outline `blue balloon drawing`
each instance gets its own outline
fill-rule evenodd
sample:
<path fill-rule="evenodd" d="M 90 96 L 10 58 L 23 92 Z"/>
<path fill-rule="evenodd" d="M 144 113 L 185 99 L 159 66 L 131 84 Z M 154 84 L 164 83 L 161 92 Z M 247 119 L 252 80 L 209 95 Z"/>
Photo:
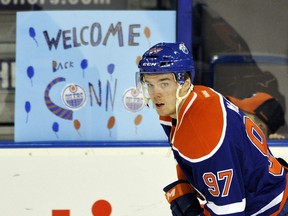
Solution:
<path fill-rule="evenodd" d="M 81 67 L 83 70 L 83 79 L 85 76 L 85 70 L 88 66 L 88 60 L 87 59 L 83 59 L 81 62 Z"/>
<path fill-rule="evenodd" d="M 54 131 L 57 138 L 59 138 L 57 133 L 59 130 L 59 124 L 56 122 L 54 122 L 52 126 L 52 130 Z"/>
<path fill-rule="evenodd" d="M 27 75 L 31 81 L 31 85 L 33 86 L 33 83 L 32 78 L 34 75 L 34 68 L 31 66 L 30 65 L 27 69 Z"/>
<path fill-rule="evenodd" d="M 112 79 L 112 75 L 114 71 L 115 65 L 113 64 L 109 64 L 107 67 L 108 72 L 111 76 L 111 81 Z"/>
<path fill-rule="evenodd" d="M 26 124 L 28 121 L 29 112 L 31 111 L 31 105 L 29 101 L 26 101 L 25 104 L 25 110 L 27 114 L 26 119 Z"/>
<path fill-rule="evenodd" d="M 36 37 L 36 33 L 34 28 L 32 27 L 29 28 L 29 33 L 30 37 L 34 40 L 38 48 L 38 43 L 35 37 Z"/>

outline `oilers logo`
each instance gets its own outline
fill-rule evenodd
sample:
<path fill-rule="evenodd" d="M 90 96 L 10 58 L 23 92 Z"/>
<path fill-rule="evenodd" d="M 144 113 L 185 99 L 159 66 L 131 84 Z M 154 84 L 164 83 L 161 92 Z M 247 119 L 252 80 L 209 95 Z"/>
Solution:
<path fill-rule="evenodd" d="M 125 109 L 131 112 L 138 112 L 145 106 L 145 102 L 143 96 L 137 89 L 132 87 L 126 90 L 123 96 L 123 102 Z"/>
<path fill-rule="evenodd" d="M 186 46 L 182 43 L 180 43 L 179 46 L 179 48 L 183 53 L 188 54 L 189 51 L 188 50 Z"/>
<path fill-rule="evenodd" d="M 84 107 L 84 106 L 86 102 L 86 94 L 83 88 L 80 86 L 76 84 L 69 84 L 63 89 L 62 94 L 62 99 L 64 104 L 69 108 L 73 110 L 76 110 L 81 108 Z"/>

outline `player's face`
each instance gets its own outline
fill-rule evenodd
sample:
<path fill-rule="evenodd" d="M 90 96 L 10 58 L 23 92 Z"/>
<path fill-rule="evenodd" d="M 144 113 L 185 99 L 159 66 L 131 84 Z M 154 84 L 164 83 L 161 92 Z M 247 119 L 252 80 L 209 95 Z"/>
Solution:
<path fill-rule="evenodd" d="M 174 74 L 170 73 L 166 73 L 168 74 L 159 74 L 149 75 L 145 74 L 144 77 L 144 85 L 145 87 L 148 91 L 149 95 L 158 114 L 162 116 L 170 116 L 174 118 L 176 117 L 176 91 L 178 87 L 178 84 L 175 79 Z"/>

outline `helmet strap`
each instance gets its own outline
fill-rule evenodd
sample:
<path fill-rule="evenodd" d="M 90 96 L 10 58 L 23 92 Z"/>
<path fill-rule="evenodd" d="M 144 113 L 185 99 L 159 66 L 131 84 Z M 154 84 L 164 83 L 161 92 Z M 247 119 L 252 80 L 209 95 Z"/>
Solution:
<path fill-rule="evenodd" d="M 144 87 L 142 83 L 141 82 L 141 87 L 142 93 L 145 103 L 145 104 L 149 109 L 149 102 L 150 98 L 147 98 L 144 93 Z"/>
<path fill-rule="evenodd" d="M 193 84 L 190 85 L 188 90 L 186 94 L 184 96 L 180 97 L 179 94 L 180 91 L 183 86 L 184 85 L 180 85 L 179 83 L 176 93 L 176 116 L 178 121 L 178 117 L 179 107 L 183 100 L 185 100 L 188 96 L 193 90 L 194 86 Z"/>

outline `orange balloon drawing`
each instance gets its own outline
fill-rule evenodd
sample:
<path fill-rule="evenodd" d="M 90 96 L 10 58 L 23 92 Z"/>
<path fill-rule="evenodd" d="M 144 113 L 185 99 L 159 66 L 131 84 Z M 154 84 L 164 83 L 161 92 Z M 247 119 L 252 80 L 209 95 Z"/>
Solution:
<path fill-rule="evenodd" d="M 115 121 L 115 117 L 113 116 L 111 116 L 108 121 L 107 127 L 108 129 L 112 129 L 114 127 Z"/>
<path fill-rule="evenodd" d="M 140 115 L 137 115 L 134 121 L 134 122 L 136 126 L 140 124 L 142 120 L 142 115 L 138 114 Z"/>
<path fill-rule="evenodd" d="M 78 120 L 74 120 L 74 128 L 77 130 L 79 130 L 81 125 L 79 121 Z"/>
<path fill-rule="evenodd" d="M 144 33 L 147 38 L 150 38 L 151 32 L 149 27 L 145 27 L 144 29 Z"/>
<path fill-rule="evenodd" d="M 138 65 L 141 59 L 141 56 L 137 56 L 136 61 L 136 65 Z"/>

